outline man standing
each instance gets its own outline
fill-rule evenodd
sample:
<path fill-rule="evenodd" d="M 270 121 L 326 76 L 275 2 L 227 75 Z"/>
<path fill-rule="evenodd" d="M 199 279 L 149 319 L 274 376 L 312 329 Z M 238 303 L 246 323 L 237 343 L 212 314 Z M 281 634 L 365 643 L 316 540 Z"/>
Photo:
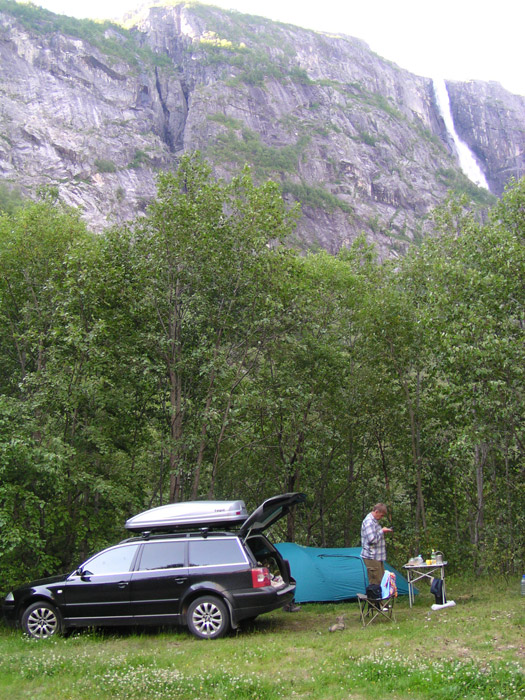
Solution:
<path fill-rule="evenodd" d="M 361 530 L 362 549 L 361 556 L 367 569 L 370 584 L 380 584 L 385 571 L 384 566 L 384 562 L 386 559 L 386 546 L 384 533 L 388 532 L 392 532 L 392 528 L 385 527 L 381 527 L 379 522 L 387 513 L 387 507 L 384 503 L 379 503 L 374 506 L 372 510 L 363 520 Z"/>

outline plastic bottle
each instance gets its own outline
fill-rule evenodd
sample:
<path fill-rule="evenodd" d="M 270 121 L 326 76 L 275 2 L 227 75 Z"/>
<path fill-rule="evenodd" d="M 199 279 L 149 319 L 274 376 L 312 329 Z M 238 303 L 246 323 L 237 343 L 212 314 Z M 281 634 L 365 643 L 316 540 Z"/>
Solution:
<path fill-rule="evenodd" d="M 431 556 L 431 563 L 434 564 L 436 563 L 436 553 L 434 549 L 432 549 Z"/>
<path fill-rule="evenodd" d="M 521 595 L 524 596 L 525 596 L 525 573 L 522 577 L 521 582 Z"/>

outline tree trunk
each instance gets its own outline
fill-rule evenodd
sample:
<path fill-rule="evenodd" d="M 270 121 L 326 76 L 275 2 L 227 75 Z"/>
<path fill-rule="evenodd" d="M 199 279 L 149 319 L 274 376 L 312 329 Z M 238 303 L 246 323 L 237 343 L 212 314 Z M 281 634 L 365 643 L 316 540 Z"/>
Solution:
<path fill-rule="evenodd" d="M 182 466 L 179 451 L 179 445 L 182 435 L 182 424 L 181 401 L 182 392 L 181 379 L 180 375 L 171 368 L 169 373 L 170 389 L 170 441 L 169 452 L 170 474 L 170 481 L 169 502 L 177 502 L 181 500 L 182 490 Z"/>
<path fill-rule="evenodd" d="M 479 573 L 483 568 L 482 560 L 483 556 L 482 548 L 483 544 L 484 518 L 484 468 L 486 463 L 488 452 L 488 445 L 484 444 L 480 444 L 475 446 L 475 468 L 476 490 L 476 511 L 474 523 L 474 539 L 475 551 L 477 555 L 477 569 Z"/>

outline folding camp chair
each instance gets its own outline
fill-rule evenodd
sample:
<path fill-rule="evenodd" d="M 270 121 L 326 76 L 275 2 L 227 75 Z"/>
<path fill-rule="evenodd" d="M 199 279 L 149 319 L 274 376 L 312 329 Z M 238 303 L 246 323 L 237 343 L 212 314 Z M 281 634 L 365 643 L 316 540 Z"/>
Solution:
<path fill-rule="evenodd" d="M 358 593 L 357 596 L 359 607 L 361 620 L 363 627 L 367 626 L 380 616 L 382 616 L 392 623 L 396 621 L 394 610 L 395 594 L 383 599 L 372 599 L 363 594 Z"/>

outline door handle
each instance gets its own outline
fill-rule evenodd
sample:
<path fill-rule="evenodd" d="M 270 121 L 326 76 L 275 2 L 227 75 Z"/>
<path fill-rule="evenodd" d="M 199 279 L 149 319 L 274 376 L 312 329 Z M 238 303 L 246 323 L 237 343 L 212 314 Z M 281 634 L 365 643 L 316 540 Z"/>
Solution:
<path fill-rule="evenodd" d="M 187 577 L 177 577 L 179 578 L 175 578 L 175 583 L 180 584 L 185 583 L 183 582 L 187 581 Z"/>
<path fill-rule="evenodd" d="M 122 581 L 118 583 L 118 587 L 119 589 L 123 589 L 127 587 L 128 586 L 128 582 L 124 581 Z"/>

